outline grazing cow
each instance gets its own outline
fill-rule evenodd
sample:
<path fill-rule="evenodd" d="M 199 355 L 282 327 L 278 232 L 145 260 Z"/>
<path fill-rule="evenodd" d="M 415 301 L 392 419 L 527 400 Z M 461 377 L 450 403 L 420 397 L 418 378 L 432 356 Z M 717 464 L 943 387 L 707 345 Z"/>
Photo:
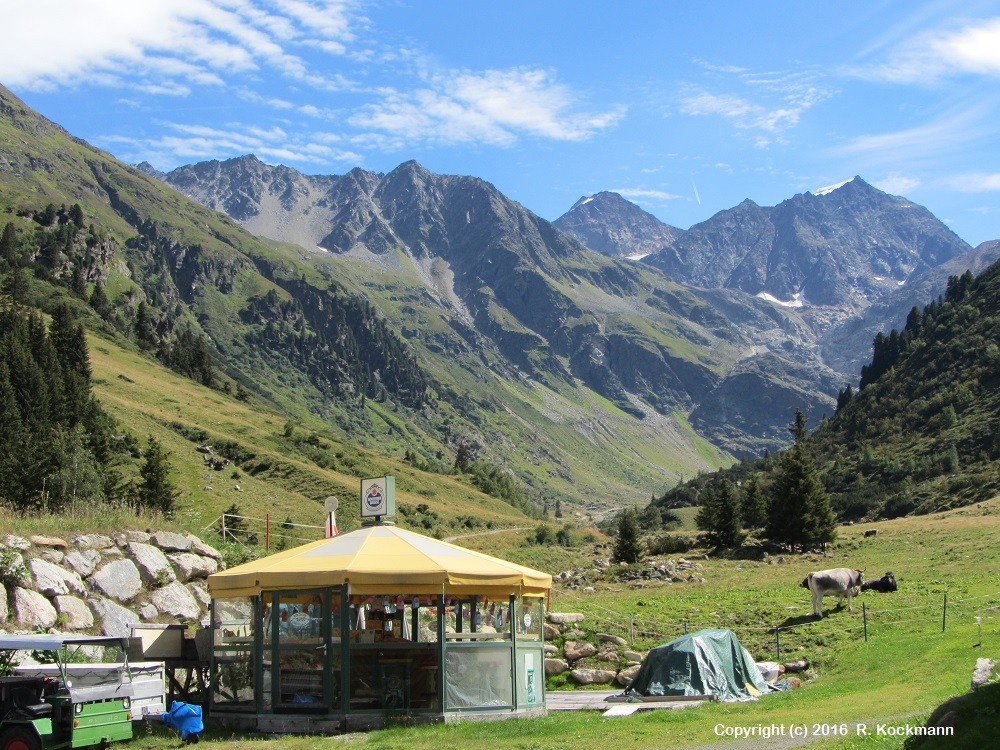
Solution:
<path fill-rule="evenodd" d="M 883 577 L 862 583 L 861 588 L 862 591 L 874 590 L 880 593 L 888 593 L 897 591 L 898 587 L 892 572 L 887 572 Z"/>
<path fill-rule="evenodd" d="M 860 593 L 863 571 L 854 569 L 838 568 L 809 573 L 800 585 L 810 590 L 812 595 L 813 613 L 821 619 L 823 615 L 822 600 L 827 594 L 847 599 L 849 611 L 853 611 L 852 606 L 852 597 Z M 841 601 L 837 606 L 843 606 Z"/>
<path fill-rule="evenodd" d="M 877 529 L 869 529 L 864 532 L 864 537 L 867 538 L 873 537 L 877 536 L 879 532 L 878 531 Z"/>

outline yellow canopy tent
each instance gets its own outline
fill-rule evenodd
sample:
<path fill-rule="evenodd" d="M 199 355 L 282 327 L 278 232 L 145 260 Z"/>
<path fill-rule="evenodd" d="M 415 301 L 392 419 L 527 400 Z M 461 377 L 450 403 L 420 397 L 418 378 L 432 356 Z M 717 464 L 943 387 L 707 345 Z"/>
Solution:
<path fill-rule="evenodd" d="M 313 588 L 347 585 L 351 594 L 394 594 L 398 593 L 503 596 L 542 596 L 552 587 L 551 575 L 389 525 L 376 525 L 304 545 L 208 576 L 209 591 L 214 598 L 253 596 L 265 591 Z"/>

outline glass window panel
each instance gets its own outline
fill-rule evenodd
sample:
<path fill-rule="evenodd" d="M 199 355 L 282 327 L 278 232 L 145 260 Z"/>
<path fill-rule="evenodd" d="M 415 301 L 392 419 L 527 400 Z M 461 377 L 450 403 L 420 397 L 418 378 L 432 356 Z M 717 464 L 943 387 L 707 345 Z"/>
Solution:
<path fill-rule="evenodd" d="M 513 686 L 511 676 L 511 646 L 487 646 L 480 644 L 450 645 L 446 652 L 446 701 L 449 709 L 464 708 L 493 708 L 513 705 Z"/>

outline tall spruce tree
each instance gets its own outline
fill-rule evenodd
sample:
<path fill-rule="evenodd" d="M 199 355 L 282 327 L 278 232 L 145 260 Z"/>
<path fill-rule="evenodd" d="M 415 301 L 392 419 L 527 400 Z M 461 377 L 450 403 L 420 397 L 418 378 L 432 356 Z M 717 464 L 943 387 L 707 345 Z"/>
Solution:
<path fill-rule="evenodd" d="M 769 539 L 789 544 L 794 548 L 804 550 L 834 541 L 836 534 L 836 524 L 828 496 L 820 478 L 814 462 L 805 445 L 806 421 L 802 411 L 796 410 L 795 423 L 789 428 L 795 439 L 793 446 L 782 456 L 775 480 L 772 485 L 766 532 Z"/>
<path fill-rule="evenodd" d="M 759 479 L 756 473 L 752 473 L 742 489 L 741 506 L 741 511 L 744 527 L 749 530 L 754 531 L 764 528 L 767 523 L 767 500 L 761 488 Z"/>
<path fill-rule="evenodd" d="M 637 515 L 633 509 L 625 509 L 620 513 L 614 545 L 612 558 L 614 562 L 632 564 L 637 562 L 641 559 L 643 552 Z"/>
<path fill-rule="evenodd" d="M 707 532 L 709 542 L 717 547 L 733 548 L 741 545 L 745 537 L 743 533 L 739 499 L 731 482 L 722 478 L 705 487 L 703 494 L 703 506 L 696 518 L 698 528 Z"/>
<path fill-rule="evenodd" d="M 154 437 L 150 436 L 148 440 L 148 446 L 143 455 L 144 461 L 140 469 L 140 483 L 138 489 L 139 502 L 146 507 L 160 512 L 168 518 L 173 514 L 174 502 L 178 494 L 169 475 L 171 468 L 168 458 L 168 454 Z"/>

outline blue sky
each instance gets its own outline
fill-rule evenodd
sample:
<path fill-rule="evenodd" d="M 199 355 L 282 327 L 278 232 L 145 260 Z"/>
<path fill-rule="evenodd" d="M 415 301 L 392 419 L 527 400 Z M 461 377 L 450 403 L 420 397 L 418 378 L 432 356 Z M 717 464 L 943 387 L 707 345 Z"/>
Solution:
<path fill-rule="evenodd" d="M 603 190 L 617 191 L 671 225 L 686 228 L 748 198 L 764 206 L 859 175 L 874 185 L 925 205 L 971 245 L 1000 236 L 1000 2 L 728 2 L 645 2 L 381 0 L 0 0 L 5 31 L 0 53 L 0 82 L 50 119 L 130 164 L 146 160 L 161 169 L 248 153 L 313 174 L 341 174 L 356 166 L 383 172 L 414 158 L 433 171 L 480 176 L 546 219 L 556 219 L 579 198 Z"/>

